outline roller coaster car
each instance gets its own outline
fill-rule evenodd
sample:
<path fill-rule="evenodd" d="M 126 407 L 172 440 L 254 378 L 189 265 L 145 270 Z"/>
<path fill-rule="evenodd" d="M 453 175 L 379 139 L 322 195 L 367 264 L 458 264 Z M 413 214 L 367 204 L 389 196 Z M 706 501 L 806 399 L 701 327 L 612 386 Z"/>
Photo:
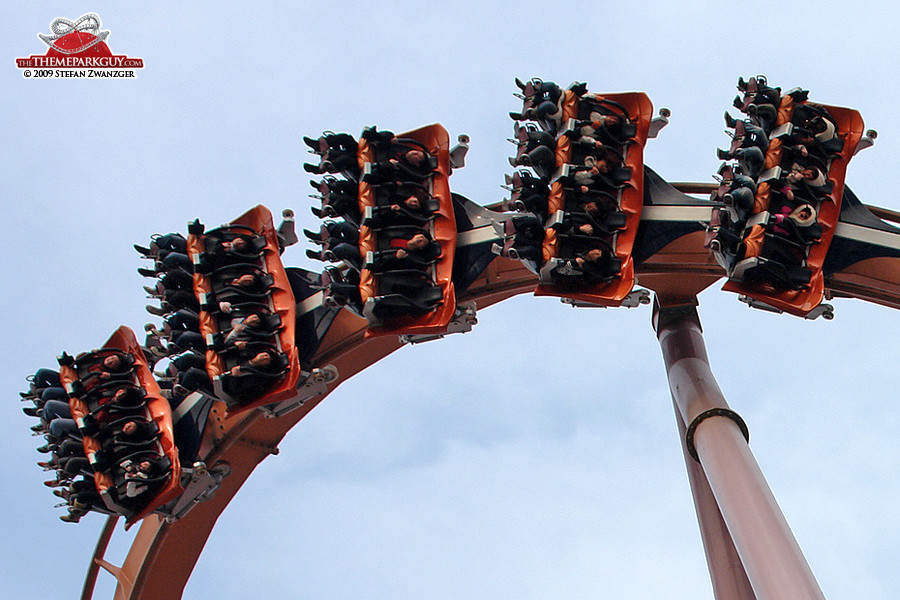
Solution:
<path fill-rule="evenodd" d="M 548 230 L 544 243 L 542 277 L 534 295 L 553 295 L 602 306 L 620 306 L 631 292 L 634 285 L 634 267 L 632 252 L 643 205 L 643 151 L 653 113 L 652 103 L 643 92 L 580 96 L 573 118 L 590 119 L 592 111 L 622 117 L 622 131 L 604 132 L 622 156 L 622 166 L 609 176 L 602 178 L 617 205 L 613 211 L 622 215 L 613 217 L 608 226 L 617 228 L 612 237 L 613 256 L 609 258 L 610 267 L 618 267 L 618 274 L 603 281 L 592 281 L 574 274 L 570 276 L 571 264 L 567 262 L 570 252 L 566 251 L 556 231 Z M 549 209 L 551 215 L 566 208 L 566 198 L 573 193 L 562 190 L 563 182 L 554 182 Z M 600 198 L 604 190 L 593 190 Z"/>
<path fill-rule="evenodd" d="M 294 344 L 296 305 L 288 278 L 280 259 L 277 235 L 269 209 L 257 206 L 227 225 L 204 233 L 204 227 L 198 223 L 191 224 L 188 250 L 195 265 L 208 261 L 207 255 L 222 243 L 240 237 L 265 241 L 253 243 L 259 252 L 248 262 L 241 257 L 216 262 L 219 266 L 213 271 L 194 274 L 194 291 L 201 303 L 200 332 L 211 346 L 207 351 L 207 371 L 231 414 L 278 402 L 294 395 L 300 374 L 298 351 Z M 278 369 L 260 375 L 261 386 L 254 388 L 245 378 L 238 384 L 224 384 L 222 378 L 237 362 L 231 355 L 222 355 L 219 351 L 223 333 L 231 329 L 232 317 L 261 309 L 265 318 L 280 323 L 267 341 L 277 350 L 284 364 Z M 251 290 L 228 284 L 231 279 L 254 272 L 262 273 L 256 288 Z M 232 305 L 228 311 L 222 313 L 224 301 Z"/>
<path fill-rule="evenodd" d="M 450 137 L 441 125 L 435 124 L 396 136 L 403 148 L 423 150 L 427 152 L 429 172 L 421 177 L 422 173 L 400 173 L 411 177 L 408 182 L 425 186 L 429 196 L 438 200 L 432 219 L 423 225 L 432 239 L 440 245 L 440 257 L 426 270 L 434 290 L 411 298 L 384 293 L 382 280 L 387 274 L 378 273 L 364 266 L 360 274 L 360 298 L 370 322 L 365 337 L 395 334 L 437 334 L 445 332 L 455 313 L 456 303 L 452 274 L 456 240 L 456 221 L 448 182 Z M 370 144 L 365 134 L 359 145 L 359 163 L 369 165 L 390 153 L 396 154 L 403 149 L 393 143 L 385 149 L 383 144 Z M 376 230 L 364 224 L 360 229 L 360 255 L 368 257 L 379 251 L 383 245 L 379 240 L 385 237 L 384 229 Z M 375 178 L 363 177 L 359 187 L 360 208 L 376 207 L 376 187 L 384 184 Z"/>
<path fill-rule="evenodd" d="M 846 168 L 864 132 L 863 120 L 856 110 L 841 107 L 813 104 L 798 104 L 794 109 L 797 121 L 813 115 L 828 115 L 836 126 L 837 141 L 826 142 L 826 148 L 830 153 L 826 184 L 815 189 L 801 186 L 804 201 L 810 201 L 818 210 L 817 221 L 822 230 L 817 243 L 810 246 L 804 253 L 803 268 L 809 272 L 808 282 L 800 283 L 805 275 L 799 271 L 775 266 L 781 261 L 772 261 L 772 252 L 780 252 L 785 242 L 770 242 L 770 235 L 755 260 L 757 264 L 745 261 L 738 262 L 722 289 L 757 300 L 777 309 L 798 316 L 806 316 L 824 300 L 824 279 L 822 267 L 830 246 L 840 214 Z"/>
<path fill-rule="evenodd" d="M 95 469 L 94 480 L 108 513 L 125 515 L 128 527 L 182 494 L 181 470 L 173 432 L 172 412 L 167 400 L 163 398 L 142 350 L 131 330 L 123 326 L 112 335 L 102 349 L 80 355 L 76 359 L 64 354 L 60 359 L 60 379 L 67 391 L 72 415 L 84 432 L 83 441 L 85 453 Z M 123 462 L 130 457 L 154 459 L 157 475 L 140 481 L 146 491 L 136 495 L 127 494 Z M 153 423 L 157 432 L 153 437 L 136 443 L 123 440 L 111 444 L 115 433 L 126 420 L 142 419 Z M 144 395 L 141 402 L 121 408 L 109 402 L 109 391 L 132 386 L 139 388 Z M 128 373 L 118 373 L 108 378 L 100 377 L 102 360 L 114 354 L 131 357 Z"/>

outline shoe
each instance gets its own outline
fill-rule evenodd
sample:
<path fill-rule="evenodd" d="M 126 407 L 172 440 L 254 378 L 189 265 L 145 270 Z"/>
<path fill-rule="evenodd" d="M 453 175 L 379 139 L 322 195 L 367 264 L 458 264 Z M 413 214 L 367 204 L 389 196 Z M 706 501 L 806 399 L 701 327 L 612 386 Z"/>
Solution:
<path fill-rule="evenodd" d="M 518 121 L 522 121 L 526 120 L 526 117 L 521 113 L 513 112 L 509 112 L 509 116 L 514 120 Z"/>
<path fill-rule="evenodd" d="M 727 127 L 732 129 L 735 128 L 737 122 L 736 119 L 731 116 L 728 111 L 725 111 L 724 116 L 725 122 Z"/>
<path fill-rule="evenodd" d="M 148 305 L 144 308 L 151 314 L 162 317 L 168 315 L 171 311 L 167 310 L 161 306 L 157 307 L 152 305 Z"/>
<path fill-rule="evenodd" d="M 58 487 L 64 483 L 64 481 L 60 479 L 55 479 L 57 480 L 50 480 L 43 482 L 45 486 L 50 487 Z"/>
<path fill-rule="evenodd" d="M 40 461 L 36 463 L 38 466 L 43 468 L 47 470 L 55 468 L 57 466 L 47 461 Z"/>
<path fill-rule="evenodd" d="M 146 277 L 157 277 L 158 273 L 157 269 L 138 268 L 137 271 L 140 274 Z"/>
<path fill-rule="evenodd" d="M 77 515 L 77 516 L 73 513 L 68 513 L 70 514 L 59 516 L 60 520 L 65 522 L 74 523 L 78 523 L 82 515 Z"/>
<path fill-rule="evenodd" d="M 134 244 L 133 246 L 135 250 L 141 254 L 145 257 L 153 257 L 157 254 L 149 248 L 140 246 L 138 244 Z"/>
<path fill-rule="evenodd" d="M 46 426 L 43 422 L 36 425 L 31 426 L 30 429 L 35 432 L 41 432 L 45 430 L 46 430 Z"/>
<path fill-rule="evenodd" d="M 319 166 L 308 163 L 303 163 L 303 169 L 307 172 L 313 174 L 321 174 L 322 172 L 319 167 Z"/>
<path fill-rule="evenodd" d="M 160 298 L 162 297 L 162 295 L 158 290 L 156 287 L 147 286 L 143 286 L 143 288 L 149 295 L 153 297 Z"/>
<path fill-rule="evenodd" d="M 573 84 L 570 88 L 575 95 L 580 97 L 586 93 L 588 88 L 586 81 L 581 83 Z"/>
<path fill-rule="evenodd" d="M 719 160 L 728 160 L 730 157 L 730 153 L 727 151 L 721 149 L 717 149 L 716 153 Z"/>
<path fill-rule="evenodd" d="M 305 144 L 315 151 L 319 149 L 319 139 L 314 139 L 303 135 L 303 140 Z"/>
<path fill-rule="evenodd" d="M 303 229 L 303 232 L 306 237 L 312 241 L 321 241 L 320 234 L 319 232 L 313 232 L 307 229 Z"/>
<path fill-rule="evenodd" d="M 69 494 L 69 490 L 65 489 L 54 489 L 56 490 L 52 490 L 53 495 L 64 499 L 68 499 Z"/>
<path fill-rule="evenodd" d="M 36 450 L 40 453 L 48 453 L 56 449 L 56 445 L 46 444 L 44 445 L 36 448 Z"/>
<path fill-rule="evenodd" d="M 34 417 L 38 417 L 41 415 L 39 414 L 40 408 L 39 410 L 36 406 L 34 407 L 26 407 L 22 409 L 23 413 L 29 416 Z"/>
<path fill-rule="evenodd" d="M 306 255 L 310 258 L 316 260 L 323 260 L 321 253 L 309 249 L 307 250 L 306 251 Z"/>

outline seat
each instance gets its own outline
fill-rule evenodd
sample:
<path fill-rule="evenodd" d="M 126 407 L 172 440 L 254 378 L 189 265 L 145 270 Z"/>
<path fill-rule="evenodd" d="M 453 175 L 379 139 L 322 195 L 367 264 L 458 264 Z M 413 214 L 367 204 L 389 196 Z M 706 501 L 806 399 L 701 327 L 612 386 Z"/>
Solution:
<path fill-rule="evenodd" d="M 442 291 L 437 285 L 424 290 L 417 298 L 412 298 L 399 294 L 394 294 L 383 296 L 376 296 L 368 299 L 362 314 L 372 322 L 380 322 L 387 318 L 392 318 L 402 316 L 411 316 L 427 312 L 439 305 L 443 297 Z"/>

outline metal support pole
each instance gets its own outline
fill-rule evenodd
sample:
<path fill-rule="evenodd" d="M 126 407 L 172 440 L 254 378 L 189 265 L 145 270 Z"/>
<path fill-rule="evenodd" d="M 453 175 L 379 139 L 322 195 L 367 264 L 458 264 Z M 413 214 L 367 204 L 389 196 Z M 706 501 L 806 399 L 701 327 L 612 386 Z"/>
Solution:
<path fill-rule="evenodd" d="M 757 600 L 712 492 L 702 467 L 690 454 L 685 443 L 687 429 L 676 405 L 675 416 L 682 443 L 682 448 L 699 526 L 715 599 L 720 600 Z"/>
<path fill-rule="evenodd" d="M 672 396 L 683 423 L 687 424 L 685 443 L 690 454 L 700 463 L 749 581 L 758 600 L 825 600 L 823 595 L 747 443 L 747 429 L 740 417 L 730 409 L 710 370 L 697 312 L 694 305 L 662 307 L 657 303 L 654 309 L 654 324 L 662 350 Z"/>

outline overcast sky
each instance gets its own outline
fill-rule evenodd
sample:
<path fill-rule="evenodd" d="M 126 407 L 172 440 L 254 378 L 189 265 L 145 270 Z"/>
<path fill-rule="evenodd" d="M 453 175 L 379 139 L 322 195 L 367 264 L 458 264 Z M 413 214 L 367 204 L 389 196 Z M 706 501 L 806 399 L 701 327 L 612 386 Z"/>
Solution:
<path fill-rule="evenodd" d="M 645 162 L 670 181 L 713 181 L 716 146 L 726 146 L 722 112 L 731 105 L 736 77 L 764 73 L 774 86 L 808 88 L 814 101 L 855 107 L 880 135 L 876 146 L 853 159 L 846 181 L 865 203 L 900 210 L 892 182 L 898 151 L 897 10 L 888 4 L 820 2 L 795 8 L 780 2 L 596 2 L 592 3 L 347 2 L 247 4 L 209 3 L 26 3 L 7 11 L 2 48 L 0 182 L 7 227 L 0 244 L 5 349 L 0 378 L 8 403 L 0 428 L 4 499 L 0 513 L 0 581 L 7 597 L 21 599 L 76 598 L 104 517 L 89 514 L 78 526 L 61 523 L 36 461 L 41 459 L 17 399 L 26 375 L 58 355 L 99 346 L 120 323 L 139 329 L 150 320 L 132 245 L 198 218 L 211 226 L 226 222 L 257 203 L 296 210 L 300 226 L 312 227 L 302 136 L 329 130 L 358 133 L 365 124 L 401 131 L 434 122 L 473 138 L 466 168 L 453 174 L 450 188 L 484 205 L 502 200 L 516 90 L 513 78 L 539 76 L 566 85 L 577 78 L 597 92 L 645 91 L 656 106 L 672 109 L 671 125 L 646 147 Z M 264 462 L 222 515 L 185 591 L 185 598 L 423 599 L 712 598 L 658 344 L 650 325 L 650 309 L 574 310 L 553 299 L 522 296 L 481 312 L 473 332 L 397 352 L 346 383 L 289 433 L 279 455 Z M 894 311 L 858 300 L 836 300 L 833 322 L 812 322 L 750 310 L 716 285 L 701 296 L 700 312 L 715 374 L 730 404 L 748 423 L 754 452 L 828 598 L 895 599 L 900 591 L 900 542 L 896 322 Z M 137 80 L 39 80 L 23 78 L 13 59 L 46 52 L 38 37 L 56 17 L 76 18 L 89 11 L 100 14 L 112 52 L 145 59 Z M 317 269 L 298 244 L 282 256 L 286 265 Z M 109 554 L 116 563 L 131 538 L 119 529 Z M 113 578 L 102 573 L 96 598 L 112 598 Z"/>

